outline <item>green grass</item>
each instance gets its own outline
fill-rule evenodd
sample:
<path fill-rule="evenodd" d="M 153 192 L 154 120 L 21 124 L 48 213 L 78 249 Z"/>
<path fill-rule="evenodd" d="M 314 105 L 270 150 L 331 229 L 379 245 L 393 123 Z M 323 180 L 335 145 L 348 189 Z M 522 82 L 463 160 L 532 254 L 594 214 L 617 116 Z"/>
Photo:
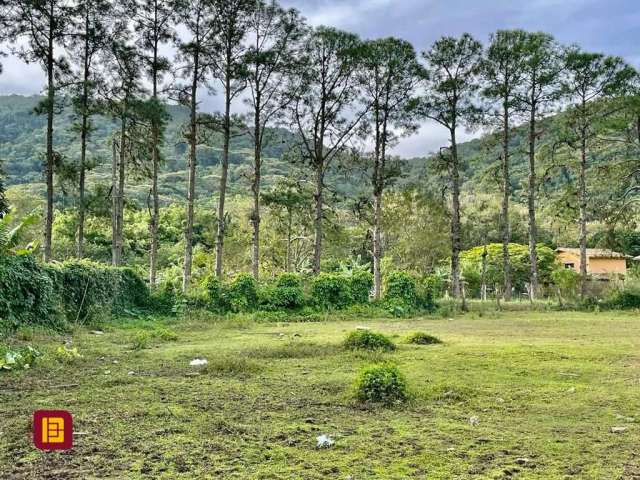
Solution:
<path fill-rule="evenodd" d="M 54 338 L 40 331 L 4 342 L 13 345 L 33 344 L 44 352 L 39 364 L 29 371 L 0 373 L 0 470 L 3 478 L 140 478 L 345 479 L 469 478 L 594 479 L 637 478 L 640 474 L 640 323 L 637 313 L 484 312 L 452 318 L 389 319 L 303 323 L 258 323 L 244 319 L 219 321 L 201 315 L 178 321 L 120 321 L 99 336 L 84 330 Z M 354 399 L 352 385 L 362 366 L 381 361 L 393 361 L 408 380 L 410 401 L 390 408 L 362 404 Z M 30 438 L 30 418 L 34 409 L 68 408 L 75 416 L 76 446 L 72 452 L 43 453 L 33 448 Z M 340 346 L 346 335 L 360 325 L 385 334 L 399 346 L 394 353 L 347 351 Z M 414 331 L 430 332 L 445 343 L 426 347 L 402 341 Z M 68 339 L 82 356 L 70 363 L 55 361 L 54 351 Z M 140 331 L 168 331 L 176 333 L 168 337 L 151 333 L 152 340 L 142 350 L 131 347 Z M 316 436 L 328 433 L 336 442 L 329 448 L 316 450 Z M 193 358 L 207 358 L 207 367 L 188 366 Z M 612 426 L 627 427 L 625 433 L 610 433 Z"/>

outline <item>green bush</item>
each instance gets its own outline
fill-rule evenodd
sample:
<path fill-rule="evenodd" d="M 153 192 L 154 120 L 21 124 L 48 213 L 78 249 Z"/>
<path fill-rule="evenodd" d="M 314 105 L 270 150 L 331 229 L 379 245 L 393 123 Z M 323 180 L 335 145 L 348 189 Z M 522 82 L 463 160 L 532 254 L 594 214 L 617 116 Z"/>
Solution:
<path fill-rule="evenodd" d="M 625 310 L 626 309 L 640 309 L 640 287 L 634 285 L 619 290 L 615 290 L 609 298 L 605 302 L 604 306 L 608 308 Z"/>
<path fill-rule="evenodd" d="M 230 309 L 235 312 L 242 312 L 255 310 L 258 305 L 258 286 L 256 281 L 252 275 L 247 273 L 240 273 L 233 278 L 228 287 L 227 292 Z"/>
<path fill-rule="evenodd" d="M 386 363 L 384 364 L 366 367 L 360 372 L 355 381 L 355 390 L 357 399 L 364 402 L 370 402 L 387 404 L 399 403 L 408 399 L 408 390 L 405 378 L 399 370 L 397 366 L 393 364 Z"/>
<path fill-rule="evenodd" d="M 362 270 L 358 270 L 353 272 L 349 279 L 351 294 L 354 303 L 363 304 L 368 303 L 370 294 L 373 287 L 373 275 L 368 271 Z"/>
<path fill-rule="evenodd" d="M 382 334 L 372 332 L 368 330 L 357 330 L 350 333 L 344 341 L 344 347 L 353 350 L 387 351 L 392 351 L 396 349 L 395 345 L 389 338 Z"/>
<path fill-rule="evenodd" d="M 408 339 L 408 343 L 420 345 L 427 345 L 440 344 L 443 342 L 439 338 L 423 332 L 416 332 L 411 334 Z"/>
<path fill-rule="evenodd" d="M 212 274 L 205 279 L 205 286 L 207 293 L 209 304 L 209 308 L 215 312 L 222 313 L 229 309 L 228 298 L 226 294 L 224 285 L 216 276 Z"/>
<path fill-rule="evenodd" d="M 385 297 L 386 300 L 399 300 L 407 305 L 412 306 L 418 305 L 418 297 L 416 281 L 414 277 L 405 272 L 393 272 L 387 276 L 386 280 Z"/>
<path fill-rule="evenodd" d="M 128 268 L 117 268 L 84 261 L 69 261 L 58 264 L 48 265 L 46 269 L 54 281 L 55 287 L 67 320 L 83 323 L 90 319 L 89 315 L 93 307 L 105 306 L 111 308 L 111 313 L 116 315 L 129 314 L 148 308 L 150 304 L 150 292 L 143 280 L 132 270 Z"/>
<path fill-rule="evenodd" d="M 149 290 L 143 280 L 133 271 L 127 268 L 115 268 L 86 261 L 74 261 L 45 265 L 41 265 L 30 255 L 24 256 L 7 256 L 0 259 L 0 318 L 5 328 L 14 329 L 21 325 L 32 325 L 36 324 L 58 328 L 62 327 L 65 320 L 82 323 L 92 322 L 94 313 L 107 310 L 110 314 L 122 315 L 150 307 L 150 297 Z"/>
<path fill-rule="evenodd" d="M 312 297 L 315 305 L 320 308 L 327 309 L 340 309 L 353 304 L 349 279 L 346 276 L 334 273 L 322 273 L 314 278 L 312 284 Z"/>
<path fill-rule="evenodd" d="M 8 256 L 0 257 L 0 328 L 8 330 L 14 330 L 22 325 L 41 325 L 58 328 L 63 324 L 63 318 L 57 310 L 58 304 L 54 287 L 54 282 L 45 269 L 30 255 L 25 256 Z"/>
<path fill-rule="evenodd" d="M 445 280 L 441 275 L 435 274 L 431 274 L 424 277 L 422 283 L 422 287 L 427 295 L 428 293 L 433 301 L 434 300 L 439 299 L 443 297 L 446 290 L 446 284 Z"/>
<path fill-rule="evenodd" d="M 301 277 L 293 273 L 284 273 L 278 277 L 274 285 L 263 288 L 260 293 L 260 305 L 262 309 L 271 311 L 284 309 L 289 310 L 298 309 L 304 306 L 305 302 L 303 284 Z"/>
<path fill-rule="evenodd" d="M 580 280 L 580 275 L 572 269 L 564 268 L 558 268 L 552 272 L 551 279 L 558 289 L 558 293 L 561 301 L 564 299 L 574 299 L 577 295 L 577 291 Z"/>

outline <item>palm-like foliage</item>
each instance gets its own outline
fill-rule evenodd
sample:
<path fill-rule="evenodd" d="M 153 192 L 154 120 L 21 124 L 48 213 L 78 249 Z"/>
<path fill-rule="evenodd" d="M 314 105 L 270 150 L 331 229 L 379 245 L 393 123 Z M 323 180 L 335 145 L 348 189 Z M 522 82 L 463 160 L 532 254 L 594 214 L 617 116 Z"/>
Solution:
<path fill-rule="evenodd" d="M 33 212 L 13 226 L 13 215 L 8 214 L 0 219 L 0 256 L 7 255 L 24 255 L 29 254 L 38 249 L 38 242 L 31 242 L 24 248 L 19 248 L 18 246 L 27 228 L 38 223 L 39 215 L 35 212 Z"/>

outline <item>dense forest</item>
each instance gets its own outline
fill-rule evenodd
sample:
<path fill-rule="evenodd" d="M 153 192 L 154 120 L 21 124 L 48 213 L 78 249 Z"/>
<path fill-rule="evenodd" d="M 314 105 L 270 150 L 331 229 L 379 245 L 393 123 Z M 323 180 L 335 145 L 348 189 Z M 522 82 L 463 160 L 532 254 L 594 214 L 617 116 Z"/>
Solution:
<path fill-rule="evenodd" d="M 640 235 L 636 202 L 640 132 L 637 73 L 625 60 L 558 44 L 550 35 L 516 30 L 497 31 L 484 44 L 466 34 L 415 47 L 399 38 L 366 40 L 330 27 L 310 27 L 298 11 L 284 9 L 274 2 L 198 0 L 89 1 L 85 2 L 12 0 L 2 9 L 6 51 L 41 65 L 47 77 L 43 96 L 0 96 L 0 155 L 9 223 L 21 226 L 21 242 L 48 262 L 80 258 L 117 266 L 131 266 L 152 285 L 185 292 L 215 276 L 222 279 L 247 271 L 256 279 L 271 279 L 283 272 L 307 274 L 363 269 L 373 274 L 372 297 L 381 298 L 384 276 L 396 271 L 440 278 L 452 297 L 482 293 L 475 279 L 483 269 L 482 284 L 506 299 L 525 293 L 533 299 L 552 281 L 553 262 L 548 253 L 558 246 L 580 247 L 583 259 L 589 246 L 616 250 L 632 257 L 640 254 Z M 399 158 L 388 153 L 425 123 L 450 135 L 446 145 L 419 158 Z M 200 111 L 200 98 L 213 89 L 226 106 L 223 112 Z M 463 130 L 474 131 L 476 139 L 464 143 L 456 140 Z M 490 281 L 485 277 L 487 256 L 495 271 Z M 586 270 L 577 279 L 586 293 Z M 174 51 L 174 57 L 163 57 L 164 46 Z"/>

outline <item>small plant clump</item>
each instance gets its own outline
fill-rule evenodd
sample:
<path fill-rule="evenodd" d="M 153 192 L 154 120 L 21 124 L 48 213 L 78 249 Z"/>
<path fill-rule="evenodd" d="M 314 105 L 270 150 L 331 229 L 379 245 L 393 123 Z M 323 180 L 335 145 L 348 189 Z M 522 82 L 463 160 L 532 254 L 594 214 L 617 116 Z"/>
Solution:
<path fill-rule="evenodd" d="M 139 331 L 133 338 L 132 347 L 135 350 L 140 350 L 148 348 L 152 342 L 152 341 L 157 340 L 165 342 L 175 341 L 178 339 L 178 335 L 174 331 L 164 328 L 154 328 L 156 329 Z"/>
<path fill-rule="evenodd" d="M 57 360 L 63 363 L 72 363 L 76 360 L 82 358 L 82 355 L 78 351 L 76 347 L 71 348 L 64 345 L 62 345 L 57 348 L 55 352 L 55 356 Z"/>
<path fill-rule="evenodd" d="M 42 353 L 36 349 L 30 346 L 26 346 L 15 350 L 11 349 L 7 349 L 4 351 L 4 355 L 0 356 L 0 370 L 13 370 L 28 369 L 35 363 L 38 358 L 42 356 Z"/>
<path fill-rule="evenodd" d="M 355 390 L 357 399 L 364 402 L 381 403 L 387 405 L 404 402 L 409 397 L 406 379 L 395 364 L 386 363 L 365 367 L 358 375 L 355 382 Z"/>
<path fill-rule="evenodd" d="M 368 330 L 357 330 L 350 333 L 345 340 L 344 343 L 345 348 L 353 350 L 385 351 L 394 351 L 397 347 L 388 337 L 383 334 L 372 332 Z"/>
<path fill-rule="evenodd" d="M 415 332 L 408 337 L 408 343 L 419 345 L 429 345 L 442 344 L 443 342 L 438 338 L 432 335 L 422 332 Z"/>

